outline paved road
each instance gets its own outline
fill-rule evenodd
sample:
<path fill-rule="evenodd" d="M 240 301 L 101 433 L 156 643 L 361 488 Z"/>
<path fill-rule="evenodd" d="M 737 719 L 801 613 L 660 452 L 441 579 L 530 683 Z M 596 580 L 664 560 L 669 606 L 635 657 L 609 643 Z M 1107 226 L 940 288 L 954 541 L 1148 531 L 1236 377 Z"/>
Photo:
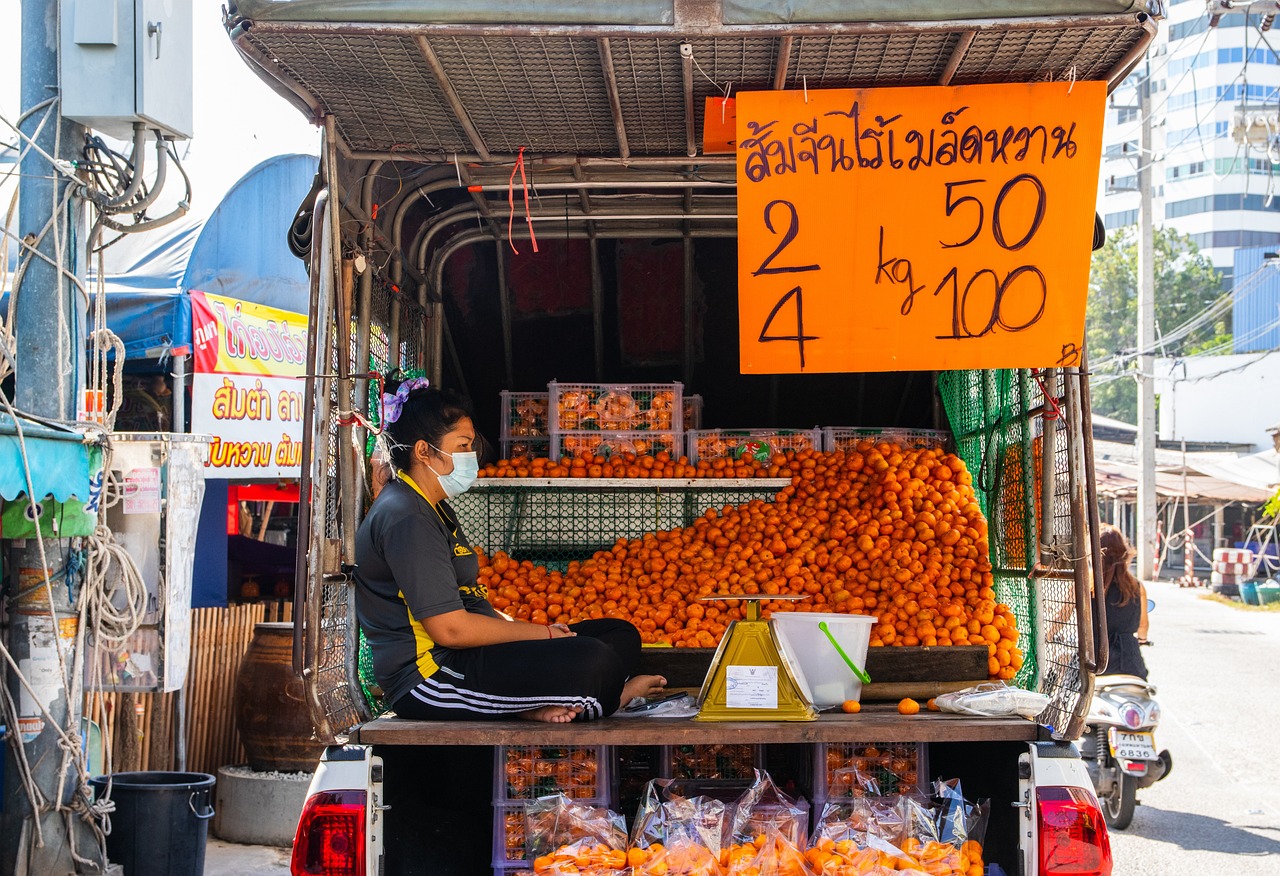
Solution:
<path fill-rule="evenodd" d="M 1175 769 L 1166 780 L 1139 794 L 1140 805 L 1129 830 L 1112 834 L 1116 876 L 1196 876 L 1280 874 L 1280 646 L 1280 613 L 1246 612 L 1199 598 L 1203 591 L 1179 589 L 1174 583 L 1148 583 L 1148 595 L 1158 603 L 1152 616 L 1150 637 L 1158 644 L 1143 650 L 1165 714 L 1156 741 L 1174 755 Z"/>

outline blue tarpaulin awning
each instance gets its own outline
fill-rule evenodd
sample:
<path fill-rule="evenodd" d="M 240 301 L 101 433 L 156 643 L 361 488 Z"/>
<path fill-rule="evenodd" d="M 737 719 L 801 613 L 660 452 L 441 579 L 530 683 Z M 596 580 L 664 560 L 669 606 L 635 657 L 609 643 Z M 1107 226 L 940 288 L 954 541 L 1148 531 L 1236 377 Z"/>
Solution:
<path fill-rule="evenodd" d="M 73 497 L 86 502 L 90 497 L 90 446 L 85 440 L 85 431 L 57 428 L 25 419 L 19 425 L 8 414 L 0 413 L 0 499 L 11 501 L 28 492 L 28 475 L 31 480 L 35 496 L 41 499 L 50 495 L 57 501 L 64 502 Z"/>
<path fill-rule="evenodd" d="M 318 159 L 310 155 L 290 154 L 268 158 L 249 171 L 229 190 L 207 219 L 183 219 L 152 231 L 127 235 L 104 251 L 107 327 L 123 340 L 128 361 L 164 359 L 172 348 L 191 345 L 191 311 L 188 293 L 197 290 L 301 313 L 308 311 L 309 286 L 304 266 L 289 250 L 284 241 L 298 206 L 311 187 Z M 0 290 L 0 314 L 7 306 L 7 290 Z"/>

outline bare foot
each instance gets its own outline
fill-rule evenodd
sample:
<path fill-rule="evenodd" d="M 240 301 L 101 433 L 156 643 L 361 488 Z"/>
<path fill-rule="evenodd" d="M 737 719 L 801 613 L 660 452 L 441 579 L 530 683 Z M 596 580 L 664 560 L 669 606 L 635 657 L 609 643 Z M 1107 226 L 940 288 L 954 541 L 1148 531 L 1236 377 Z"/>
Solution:
<path fill-rule="evenodd" d="M 644 698 L 658 695 L 662 693 L 666 684 L 666 679 L 658 675 L 641 675 L 630 678 L 625 684 L 621 697 L 621 707 L 625 707 L 635 698 Z"/>
<path fill-rule="evenodd" d="M 526 720 L 549 723 L 569 723 L 581 714 L 582 709 L 577 707 L 557 706 L 548 706 L 519 713 L 517 717 Z"/>

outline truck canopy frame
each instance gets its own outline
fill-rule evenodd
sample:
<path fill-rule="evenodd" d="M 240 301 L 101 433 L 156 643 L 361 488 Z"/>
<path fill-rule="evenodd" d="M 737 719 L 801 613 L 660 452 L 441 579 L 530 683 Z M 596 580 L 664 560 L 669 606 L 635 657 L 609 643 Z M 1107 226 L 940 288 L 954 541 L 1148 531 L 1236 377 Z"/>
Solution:
<path fill-rule="evenodd" d="M 511 174 L 519 158 L 532 175 L 530 225 L 558 239 L 588 239 L 596 276 L 599 240 L 634 238 L 684 240 L 686 296 L 692 283 L 693 240 L 737 235 L 734 157 L 700 153 L 705 99 L 742 90 L 1101 80 L 1113 88 L 1137 65 L 1154 36 L 1162 4 L 1129 0 L 981 0 L 836 3 L 826 0 L 629 0 L 611 4 L 379 0 L 353 5 L 332 0 L 241 0 L 226 11 L 225 26 L 242 57 L 259 76 L 325 131 L 324 191 L 316 205 L 311 267 L 311 362 L 303 472 L 304 512 L 315 520 L 299 549 L 295 659 L 320 737 L 333 739 L 372 715 L 358 668 L 358 643 L 347 573 L 364 504 L 368 434 L 351 413 L 369 407 L 371 370 L 421 369 L 438 381 L 446 358 L 458 359 L 441 303 L 450 295 L 445 269 L 451 256 L 477 245 L 490 248 L 527 237 L 529 224 L 507 222 Z M 1086 369 L 1047 372 L 949 372 L 936 377 L 958 450 L 985 485 L 983 502 L 993 527 L 992 557 L 1000 587 L 1019 589 L 1037 663 L 1031 678 L 1055 699 L 1042 719 L 1060 739 L 1078 734 L 1097 667 L 1106 663 L 1106 631 L 1097 628 L 1090 568 L 1099 566 Z M 503 312 L 505 374 L 512 374 L 509 315 Z M 1011 494 L 1021 503 L 1016 515 L 1001 514 Z M 685 303 L 686 339 L 693 310 Z"/>

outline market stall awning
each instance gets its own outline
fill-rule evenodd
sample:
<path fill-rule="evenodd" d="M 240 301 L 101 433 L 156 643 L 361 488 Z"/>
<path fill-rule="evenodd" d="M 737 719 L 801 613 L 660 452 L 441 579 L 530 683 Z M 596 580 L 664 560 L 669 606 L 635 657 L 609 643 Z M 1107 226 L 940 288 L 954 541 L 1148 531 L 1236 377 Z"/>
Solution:
<path fill-rule="evenodd" d="M 333 115 L 344 154 L 350 158 L 503 164 L 525 149 L 532 160 L 627 159 L 637 168 L 655 160 L 699 158 L 700 162 L 732 165 L 733 156 L 703 156 L 701 146 L 705 99 L 732 90 L 913 86 L 1066 80 L 1106 81 L 1113 88 L 1135 65 L 1156 33 L 1150 10 L 1162 4 L 1133 0 L 883 0 L 855 3 L 820 0 L 625 0 L 595 3 L 506 0 L 366 0 L 242 0 L 228 5 L 225 24 L 244 60 L 271 86 L 313 120 Z"/>
<path fill-rule="evenodd" d="M 1269 499 L 1274 490 L 1239 482 L 1226 477 L 1217 477 L 1193 471 L 1189 466 L 1185 475 L 1180 471 L 1157 471 L 1155 477 L 1156 494 L 1161 497 L 1181 499 L 1185 495 L 1190 501 L 1211 504 L 1239 502 L 1250 504 L 1261 504 Z M 1113 460 L 1098 459 L 1095 464 L 1099 496 L 1121 498 L 1136 496 L 1138 484 L 1138 468 L 1135 464 Z"/>
<path fill-rule="evenodd" d="M 24 419 L 19 425 L 8 414 L 0 413 L 0 499 L 11 501 L 29 492 L 28 477 L 35 495 L 41 499 L 51 495 L 56 501 L 65 502 L 73 496 L 85 502 L 90 498 L 90 480 L 91 444 L 86 442 L 85 431 L 55 427 Z"/>

